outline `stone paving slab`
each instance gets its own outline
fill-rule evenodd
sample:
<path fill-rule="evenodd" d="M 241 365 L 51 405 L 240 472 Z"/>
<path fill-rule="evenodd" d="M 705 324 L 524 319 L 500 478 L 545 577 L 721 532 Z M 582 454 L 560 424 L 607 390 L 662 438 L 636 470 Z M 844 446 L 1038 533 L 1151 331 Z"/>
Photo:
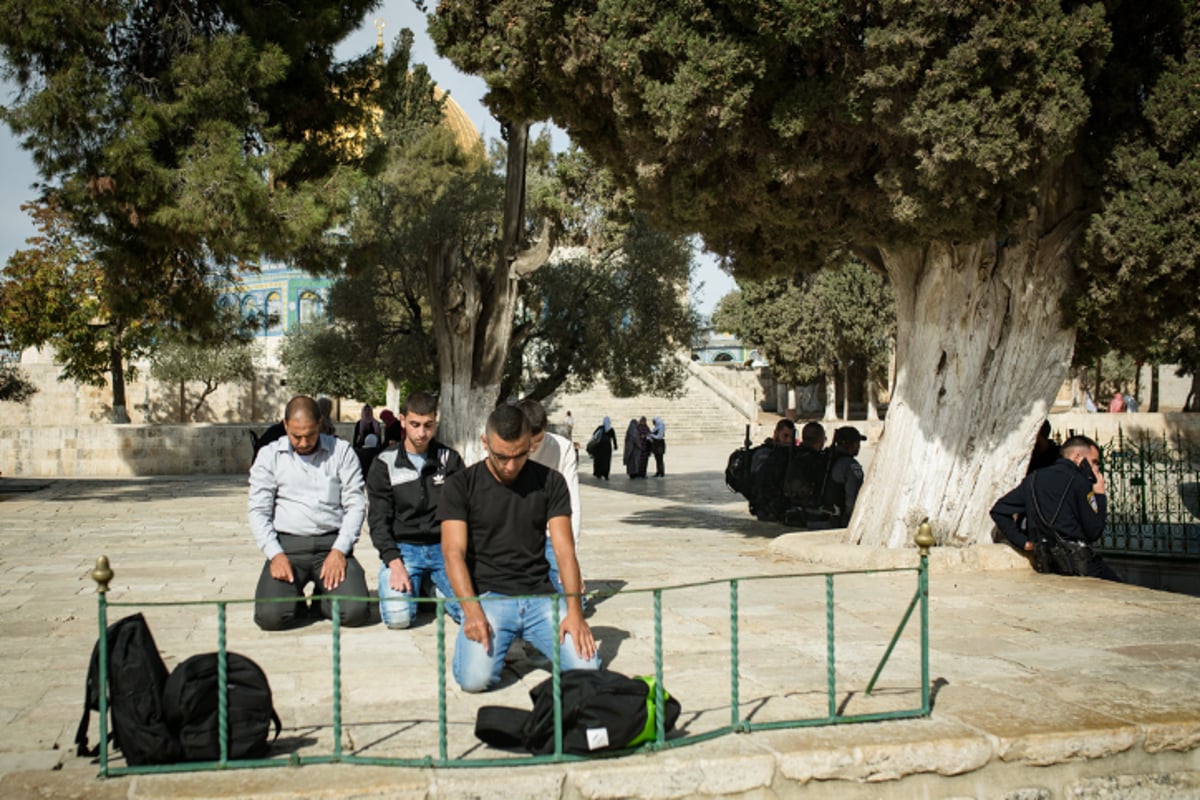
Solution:
<path fill-rule="evenodd" d="M 1200 763 L 1200 599 L 1096 581 L 1036 575 L 998 550 L 977 556 L 935 553 L 930 605 L 933 718 L 731 735 L 663 752 L 610 760 L 517 768 L 423 769 L 329 766 L 98 780 L 95 765 L 72 754 L 87 662 L 97 631 L 94 586 L 88 576 L 97 554 L 108 554 L 115 571 L 109 601 L 135 603 L 197 599 L 229 601 L 229 648 L 259 661 L 269 675 L 285 730 L 276 749 L 304 756 L 331 752 L 330 625 L 322 622 L 290 633 L 261 633 L 251 622 L 250 598 L 261 562 L 245 524 L 246 480 L 244 476 L 176 476 L 151 479 L 55 480 L 36 492 L 0 495 L 0 633 L 6 645 L 0 656 L 0 794 L 6 797 L 462 797 L 504 794 L 513 797 L 807 797 L 1121 797 L 1195 797 Z M 741 712 L 754 723 L 826 714 L 824 569 L 911 568 L 916 553 L 865 550 L 841 544 L 838 532 L 802 533 L 749 518 L 742 500 L 723 487 L 724 448 L 679 445 L 669 450 L 666 479 L 596 481 L 583 463 L 584 523 L 580 554 L 589 588 L 602 591 L 591 617 L 606 664 L 629 675 L 653 672 L 653 588 L 757 575 L 778 577 L 738 584 Z M 378 625 L 343 632 L 343 749 L 366 756 L 416 757 L 436 751 L 436 628 L 427 614 L 413 630 L 391 632 Z M 835 577 L 836 700 L 849 714 L 919 705 L 919 639 L 913 627 L 902 636 L 872 698 L 862 693 L 915 589 L 914 572 Z M 664 683 L 683 702 L 682 726 L 693 735 L 730 724 L 729 584 L 663 592 Z M 475 741 L 470 725 L 481 704 L 527 705 L 527 692 L 548 674 L 518 660 L 505 687 L 483 696 L 447 691 L 451 757 L 504 757 Z M 215 613 L 208 607 L 143 606 L 168 666 L 216 646 Z M 357 554 L 373 587 L 379 563 L 365 536 Z M 111 608 L 110 620 L 136 609 Z"/>

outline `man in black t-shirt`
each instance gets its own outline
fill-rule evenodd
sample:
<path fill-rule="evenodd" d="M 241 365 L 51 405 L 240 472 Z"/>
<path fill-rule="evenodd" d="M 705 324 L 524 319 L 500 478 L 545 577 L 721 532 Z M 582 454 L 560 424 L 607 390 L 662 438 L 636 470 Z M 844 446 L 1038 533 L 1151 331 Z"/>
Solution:
<path fill-rule="evenodd" d="M 489 416 L 483 441 L 487 451 L 485 460 L 447 478 L 438 506 L 444 562 L 451 585 L 458 598 L 480 597 L 480 601 L 462 601 L 463 621 L 456 642 L 451 671 L 463 691 L 482 692 L 498 682 L 509 646 L 519 636 L 549 659 L 558 645 L 562 670 L 600 668 L 593 634 L 584 619 L 580 595 L 582 581 L 574 550 L 570 498 L 565 479 L 548 467 L 529 461 L 531 437 L 528 419 L 518 407 L 504 404 Z M 553 625 L 553 595 L 544 548 L 548 528 L 566 598 L 560 601 L 560 624 L 556 632 Z"/>

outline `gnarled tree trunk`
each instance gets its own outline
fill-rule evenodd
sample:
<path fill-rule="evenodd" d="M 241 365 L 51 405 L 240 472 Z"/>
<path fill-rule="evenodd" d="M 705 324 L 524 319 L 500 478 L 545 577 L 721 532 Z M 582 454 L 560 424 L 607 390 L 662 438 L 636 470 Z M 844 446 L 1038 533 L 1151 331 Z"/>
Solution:
<path fill-rule="evenodd" d="M 1043 203 L 1003 236 L 963 243 L 934 242 L 924 248 L 878 251 L 896 292 L 897 332 L 897 376 L 881 442 L 849 528 L 851 542 L 896 547 L 910 544 L 917 524 L 928 517 L 940 545 L 965 545 L 991 541 L 993 525 L 987 513 L 997 498 L 1020 481 L 1035 435 L 1068 371 L 1076 334 L 1063 326 L 1059 303 L 1072 275 L 1068 254 L 1080 234 L 1082 222 L 1068 192 L 1043 191 Z"/>
<path fill-rule="evenodd" d="M 477 271 L 474 265 L 463 263 L 453 236 L 449 236 L 429 257 L 426 264 L 434 334 L 437 342 L 440 384 L 439 415 L 439 438 L 457 449 L 469 465 L 484 457 L 481 439 L 487 418 L 498 401 L 512 335 L 514 306 L 517 298 L 519 274 L 527 275 L 539 267 L 538 259 L 518 251 L 524 212 L 525 175 L 528 123 L 508 125 L 508 152 L 501 249 L 497 263 L 490 271 Z"/>

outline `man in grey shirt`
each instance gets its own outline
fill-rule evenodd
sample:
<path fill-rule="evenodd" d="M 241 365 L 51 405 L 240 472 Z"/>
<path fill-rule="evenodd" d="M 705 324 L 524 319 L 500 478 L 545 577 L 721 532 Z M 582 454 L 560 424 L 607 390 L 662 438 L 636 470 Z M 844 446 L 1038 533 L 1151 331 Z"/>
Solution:
<path fill-rule="evenodd" d="M 354 452 L 348 442 L 320 433 L 321 414 L 317 403 L 310 397 L 296 396 L 286 405 L 284 425 L 288 435 L 260 449 L 251 470 L 248 510 L 249 523 L 257 544 L 266 557 L 256 590 L 255 621 L 263 630 L 282 630 L 309 620 L 304 594 L 307 584 L 313 583 L 314 608 L 325 618 L 332 618 L 331 595 L 365 598 L 368 592 L 363 569 L 353 556 L 353 547 L 359 537 L 366 506 L 361 468 Z M 368 623 L 370 608 L 366 600 L 344 600 L 339 603 L 341 624 L 351 627 Z M 295 602 L 263 602 L 279 598 L 292 598 Z"/>

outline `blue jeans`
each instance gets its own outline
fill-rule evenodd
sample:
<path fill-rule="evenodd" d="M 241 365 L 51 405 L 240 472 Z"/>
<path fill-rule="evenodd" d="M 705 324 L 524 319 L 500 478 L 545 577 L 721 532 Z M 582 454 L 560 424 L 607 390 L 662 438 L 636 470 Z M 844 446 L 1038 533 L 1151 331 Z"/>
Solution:
<path fill-rule="evenodd" d="M 489 654 L 483 644 L 468 639 L 463 629 L 459 630 L 452 662 L 452 671 L 455 679 L 464 692 L 483 692 L 498 682 L 508 650 L 515 638 L 519 637 L 534 647 L 548 659 L 553 660 L 553 649 L 558 643 L 558 633 L 553 622 L 553 596 L 512 598 L 495 593 L 485 593 L 481 598 L 481 606 L 492 630 Z M 586 661 L 577 654 L 573 638 L 567 635 L 559 647 L 561 669 L 565 672 L 574 669 L 598 670 L 601 664 L 598 653 Z M 560 620 L 566 616 L 566 603 L 559 599 Z"/>
<path fill-rule="evenodd" d="M 441 597 L 453 597 L 454 593 L 447 577 L 440 543 L 422 544 L 400 543 L 399 547 L 402 560 L 410 577 L 412 588 L 412 593 L 395 590 L 390 587 L 390 570 L 387 564 L 381 564 L 378 585 L 381 619 L 388 628 L 406 628 L 410 626 L 418 610 L 418 604 L 412 598 L 420 595 L 422 586 L 430 579 Z M 457 623 L 462 624 L 462 607 L 456 602 L 446 602 L 444 606 L 447 614 Z"/>
<path fill-rule="evenodd" d="M 549 567 L 549 578 L 556 593 L 563 594 L 563 589 L 559 574 L 559 569 L 555 552 L 554 551 L 550 537 L 546 536 L 545 554 Z"/>

